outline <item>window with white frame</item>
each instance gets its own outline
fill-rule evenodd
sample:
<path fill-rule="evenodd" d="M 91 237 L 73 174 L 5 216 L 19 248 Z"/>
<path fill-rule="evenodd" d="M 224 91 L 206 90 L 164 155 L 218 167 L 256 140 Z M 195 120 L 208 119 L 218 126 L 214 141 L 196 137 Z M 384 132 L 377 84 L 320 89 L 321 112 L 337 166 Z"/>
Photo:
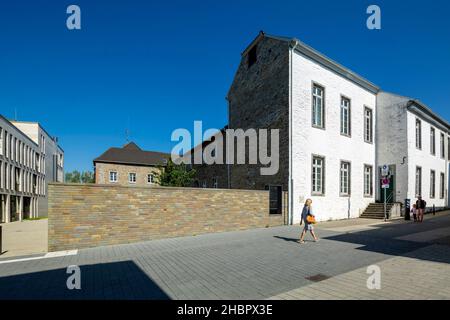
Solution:
<path fill-rule="evenodd" d="M 349 99 L 344 97 L 341 97 L 340 118 L 340 122 L 341 134 L 345 135 L 350 136 L 351 132 L 350 127 L 350 122 L 351 104 Z"/>
<path fill-rule="evenodd" d="M 312 163 L 312 194 L 319 195 L 323 195 L 324 193 L 324 166 L 325 160 L 323 157 L 317 156 L 313 156 Z"/>
<path fill-rule="evenodd" d="M 154 182 L 154 174 L 148 174 L 147 177 L 147 183 L 149 184 L 153 184 Z"/>
<path fill-rule="evenodd" d="M 3 143 L 4 139 L 3 138 L 3 131 L 4 131 L 0 126 L 0 155 L 3 155 Z"/>
<path fill-rule="evenodd" d="M 421 196 L 422 192 L 422 171 L 421 167 L 416 167 L 415 185 L 415 189 L 416 197 Z"/>
<path fill-rule="evenodd" d="M 369 165 L 364 165 L 364 196 L 372 196 L 373 194 L 373 167 Z"/>
<path fill-rule="evenodd" d="M 445 195 L 445 175 L 444 173 L 440 173 L 440 199 L 444 199 Z"/>
<path fill-rule="evenodd" d="M 436 151 L 435 153 L 435 130 L 434 128 L 430 128 L 430 151 L 431 155 L 435 155 Z"/>
<path fill-rule="evenodd" d="M 116 171 L 110 171 L 109 174 L 109 182 L 110 182 L 114 183 L 118 181 L 118 176 Z"/>
<path fill-rule="evenodd" d="M 447 154 L 448 152 L 447 156 L 449 161 L 450 161 L 450 136 L 447 140 Z"/>
<path fill-rule="evenodd" d="M 371 108 L 365 107 L 364 110 L 364 138 L 365 142 L 372 143 L 373 141 L 373 113 Z"/>
<path fill-rule="evenodd" d="M 442 159 L 445 159 L 445 137 L 443 133 L 441 131 L 440 138 L 440 155 Z"/>
<path fill-rule="evenodd" d="M 421 121 L 418 119 L 416 119 L 416 148 L 421 149 L 422 147 L 422 142 L 421 125 Z"/>
<path fill-rule="evenodd" d="M 436 171 L 432 170 L 430 172 L 430 198 L 435 198 L 435 172 Z"/>
<path fill-rule="evenodd" d="M 349 162 L 342 161 L 340 165 L 340 192 L 341 196 L 345 196 L 350 195 L 350 188 L 351 178 L 350 173 L 351 175 L 351 169 L 350 171 L 351 166 Z"/>
<path fill-rule="evenodd" d="M 129 183 L 136 183 L 136 173 L 129 173 Z"/>
<path fill-rule="evenodd" d="M 325 127 L 324 120 L 324 113 L 325 109 L 324 98 L 324 88 L 318 85 L 314 84 L 313 87 L 312 108 L 312 125 L 315 127 L 323 128 Z"/>

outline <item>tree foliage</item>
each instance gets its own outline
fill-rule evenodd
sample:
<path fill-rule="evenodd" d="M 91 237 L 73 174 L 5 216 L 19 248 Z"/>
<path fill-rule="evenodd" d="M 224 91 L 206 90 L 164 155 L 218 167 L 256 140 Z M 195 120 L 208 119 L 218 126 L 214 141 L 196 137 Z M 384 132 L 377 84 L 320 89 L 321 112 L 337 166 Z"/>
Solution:
<path fill-rule="evenodd" d="M 93 172 L 89 171 L 78 172 L 80 171 L 76 170 L 75 170 L 71 172 L 67 172 L 65 175 L 65 182 L 68 183 L 93 183 L 95 182 L 95 178 Z"/>
<path fill-rule="evenodd" d="M 191 186 L 195 176 L 197 172 L 193 169 L 188 169 L 184 163 L 178 165 L 173 163 L 174 162 L 169 158 L 166 167 L 160 168 L 160 172 L 156 174 L 156 179 L 158 183 L 162 186 L 183 187 L 187 187 Z"/>

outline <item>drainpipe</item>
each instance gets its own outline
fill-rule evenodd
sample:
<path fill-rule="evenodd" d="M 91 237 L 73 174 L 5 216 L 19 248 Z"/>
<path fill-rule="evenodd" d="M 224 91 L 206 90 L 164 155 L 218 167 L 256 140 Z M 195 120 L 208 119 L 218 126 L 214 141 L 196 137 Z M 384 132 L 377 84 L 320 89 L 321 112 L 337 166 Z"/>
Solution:
<path fill-rule="evenodd" d="M 290 43 L 289 54 L 289 63 L 290 67 L 289 84 L 289 184 L 288 188 L 289 200 L 289 207 L 288 224 L 291 225 L 293 224 L 293 216 L 294 214 L 293 209 L 294 205 L 293 184 L 293 126 L 292 121 L 293 116 L 292 112 L 293 108 L 293 55 L 294 51 L 298 44 L 298 40 L 294 40 Z"/>
<path fill-rule="evenodd" d="M 226 154 L 225 157 L 225 164 L 227 168 L 227 183 L 228 189 L 231 189 L 231 168 L 229 163 L 228 162 L 228 148 L 227 144 L 228 142 L 226 132 L 225 130 L 225 137 L 224 135 L 225 145 Z M 227 101 L 227 125 L 227 129 L 229 129 L 230 123 L 230 110 L 229 112 L 230 106 L 230 102 L 227 95 L 226 99 Z"/>

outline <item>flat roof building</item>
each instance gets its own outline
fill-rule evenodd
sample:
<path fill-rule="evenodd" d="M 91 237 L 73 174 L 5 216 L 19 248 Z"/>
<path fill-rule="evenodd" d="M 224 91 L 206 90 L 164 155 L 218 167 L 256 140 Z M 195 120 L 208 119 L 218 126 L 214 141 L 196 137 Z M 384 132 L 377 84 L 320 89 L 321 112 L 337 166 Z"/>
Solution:
<path fill-rule="evenodd" d="M 63 182 L 63 163 L 64 152 L 58 145 L 56 139 L 47 134 L 45 130 L 37 122 L 25 122 L 11 121 L 0 115 L 0 208 L 1 224 L 31 218 L 43 217 L 47 215 L 48 202 L 47 197 L 47 186 L 49 182 Z"/>

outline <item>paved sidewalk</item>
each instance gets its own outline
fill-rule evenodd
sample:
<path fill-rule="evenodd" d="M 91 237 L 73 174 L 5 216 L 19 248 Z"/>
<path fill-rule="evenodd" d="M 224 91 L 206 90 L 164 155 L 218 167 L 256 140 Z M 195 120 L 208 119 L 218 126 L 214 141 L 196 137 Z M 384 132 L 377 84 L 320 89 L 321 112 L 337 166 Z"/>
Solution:
<path fill-rule="evenodd" d="M 2 224 L 3 232 L 3 249 L 4 253 L 0 255 L 0 259 L 19 256 L 28 255 L 42 254 L 47 252 L 48 244 L 48 219 L 41 219 L 43 220 L 25 221 L 20 222 L 20 221 L 4 224 Z"/>
<path fill-rule="evenodd" d="M 237 299 L 300 298 L 312 295 L 316 298 L 373 298 L 394 299 L 400 297 L 402 292 L 408 292 L 408 297 L 424 294 L 426 298 L 448 298 L 450 266 L 449 246 L 443 240 L 428 236 L 426 240 L 403 237 L 418 234 L 430 234 L 432 230 L 450 227 L 449 213 L 426 220 L 422 225 L 400 221 L 384 223 L 373 221 L 364 224 L 360 220 L 319 224 L 317 228 L 321 241 L 317 243 L 309 241 L 304 246 L 296 243 L 300 230 L 299 226 L 289 226 L 178 238 L 80 250 L 77 254 L 58 257 L 10 263 L 0 261 L 0 299 Z M 380 266 L 382 274 L 382 290 L 368 291 L 366 267 L 373 264 Z M 82 290 L 68 290 L 66 286 L 68 276 L 66 272 L 68 265 L 78 265 L 81 269 Z M 322 276 L 329 279 L 318 282 L 311 281 Z M 328 296 L 319 294 L 317 290 L 324 291 Z"/>
<path fill-rule="evenodd" d="M 289 291 L 270 298 L 277 300 L 358 300 L 365 299 L 374 300 L 378 299 L 401 300 L 450 299 L 450 266 L 446 263 L 424 260 L 425 255 L 429 260 L 446 258 L 450 262 L 450 250 L 447 246 L 432 245 L 407 254 L 407 257 L 396 257 L 376 263 L 381 272 L 380 283 L 381 289 L 369 289 L 366 284 L 369 276 L 367 267 L 360 268 L 323 281 Z M 420 255 L 420 259 L 414 258 Z"/>

